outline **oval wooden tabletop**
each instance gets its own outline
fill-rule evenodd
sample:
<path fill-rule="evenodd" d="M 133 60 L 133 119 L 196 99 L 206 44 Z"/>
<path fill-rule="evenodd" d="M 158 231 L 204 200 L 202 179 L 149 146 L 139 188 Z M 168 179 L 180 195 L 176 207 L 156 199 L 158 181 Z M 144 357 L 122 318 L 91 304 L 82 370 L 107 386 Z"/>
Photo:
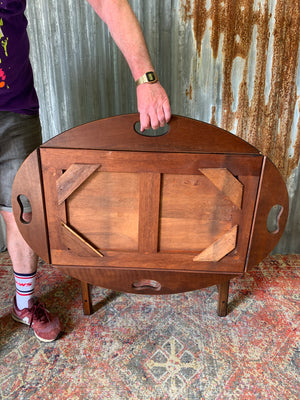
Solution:
<path fill-rule="evenodd" d="M 76 127 L 60 134 L 45 143 L 33 152 L 25 161 L 18 172 L 14 182 L 12 194 L 13 211 L 19 228 L 24 238 L 38 255 L 47 262 L 51 261 L 47 230 L 47 222 L 41 173 L 39 150 L 45 148 L 89 149 L 98 150 L 146 152 L 187 153 L 226 154 L 239 154 L 260 155 L 259 151 L 247 142 L 228 132 L 209 124 L 185 117 L 174 115 L 168 127 L 168 132 L 161 136 L 146 136 L 137 132 L 135 125 L 139 118 L 138 114 L 128 114 L 99 120 Z M 255 265 L 271 252 L 279 240 L 284 230 L 288 215 L 288 196 L 285 184 L 279 172 L 269 159 L 264 158 L 257 198 L 257 202 L 253 218 L 255 222 L 249 238 L 249 252 L 247 258 L 248 265 Z M 32 208 L 32 219 L 30 223 L 26 223 L 22 220 L 19 199 L 20 194 L 25 195 L 30 201 Z M 267 226 L 267 221 L 270 210 L 277 205 L 281 207 L 281 212 L 278 216 L 278 227 L 270 232 Z"/>

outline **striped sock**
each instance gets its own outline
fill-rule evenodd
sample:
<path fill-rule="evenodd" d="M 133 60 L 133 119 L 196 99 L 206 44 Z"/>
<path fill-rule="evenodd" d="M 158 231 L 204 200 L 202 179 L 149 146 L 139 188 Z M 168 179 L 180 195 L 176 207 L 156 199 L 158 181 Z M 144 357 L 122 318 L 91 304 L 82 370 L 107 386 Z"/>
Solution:
<path fill-rule="evenodd" d="M 21 274 L 14 272 L 15 277 L 16 291 L 16 302 L 18 309 L 23 310 L 21 309 L 28 308 L 29 299 L 30 300 L 33 296 L 35 286 L 36 272 L 35 272 L 31 274 Z"/>

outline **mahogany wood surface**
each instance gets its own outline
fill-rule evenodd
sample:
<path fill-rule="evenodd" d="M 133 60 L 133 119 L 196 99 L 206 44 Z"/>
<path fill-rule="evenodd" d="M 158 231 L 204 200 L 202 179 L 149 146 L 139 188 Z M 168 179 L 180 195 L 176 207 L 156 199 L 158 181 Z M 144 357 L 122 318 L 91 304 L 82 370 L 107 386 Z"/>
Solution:
<path fill-rule="evenodd" d="M 176 115 L 172 117 L 168 133 L 162 136 L 152 137 L 141 135 L 134 130 L 139 114 L 131 114 L 95 121 L 66 131 L 41 146 L 23 163 L 15 179 L 13 190 L 13 209 L 18 226 L 25 239 L 41 258 L 81 281 L 85 314 L 90 314 L 92 307 L 89 292 L 89 283 L 120 291 L 148 294 L 178 293 L 218 284 L 219 291 L 218 315 L 223 316 L 227 313 L 229 279 L 242 275 L 247 267 L 258 263 L 272 250 L 283 233 L 288 213 L 288 197 L 285 185 L 276 167 L 255 148 L 236 136 L 209 124 Z M 20 194 L 26 195 L 31 202 L 33 213 L 32 221 L 26 224 L 22 221 L 18 199 Z M 278 229 L 272 233 L 267 230 L 267 219 L 271 208 L 278 203 L 282 208 Z"/>
<path fill-rule="evenodd" d="M 41 158 L 52 264 L 74 264 L 76 258 L 80 264 L 100 266 L 174 269 L 243 272 L 245 265 L 245 260 L 255 204 L 262 158 L 258 155 L 218 155 L 153 153 L 153 157 L 149 159 L 150 153 L 130 153 L 131 157 L 127 157 L 129 153 L 70 149 L 66 150 L 41 148 Z M 73 187 L 64 177 L 65 173 L 73 179 L 73 166 L 79 158 L 86 160 L 88 164 L 101 166 L 79 187 L 74 182 L 74 193 L 68 190 L 70 197 L 61 202 L 58 182 L 64 181 L 68 188 Z M 238 196 L 234 196 L 234 191 L 229 195 L 227 187 L 218 187 L 220 180 L 213 182 L 202 173 L 201 166 L 208 164 L 224 176 L 224 165 L 239 178 L 236 190 Z M 208 247 L 215 248 L 225 245 L 225 240 L 219 240 L 237 224 L 239 225 L 236 251 L 229 254 L 234 247 L 214 259 L 195 256 Z M 61 224 L 67 226 L 81 242 L 86 241 L 96 254 L 98 250 L 104 257 L 100 258 L 93 254 L 83 255 L 74 238 L 74 246 L 66 246 L 62 238 Z M 242 208 L 236 198 L 241 199 L 241 189 L 244 197 Z M 236 242 L 234 237 L 231 242 Z"/>
<path fill-rule="evenodd" d="M 271 252 L 278 242 L 284 231 L 289 212 L 289 198 L 285 183 L 275 165 L 266 157 L 261 179 L 260 192 L 258 197 L 257 208 L 255 215 L 255 223 L 253 227 L 253 236 L 249 248 L 249 254 L 248 267 L 256 265 L 266 257 Z M 273 232 L 269 232 L 267 228 L 267 219 L 271 208 L 276 205 L 279 205 L 283 208 L 278 220 L 278 229 Z"/>
<path fill-rule="evenodd" d="M 48 241 L 48 236 L 45 212 L 44 201 L 41 178 L 41 173 L 39 161 L 39 148 L 29 155 L 16 175 L 13 186 L 12 193 L 12 205 L 15 219 L 17 223 L 19 230 L 26 241 L 31 247 L 42 259 L 48 263 L 50 263 L 50 259 Z M 18 200 L 20 195 L 25 195 L 30 202 L 32 210 L 32 218 L 30 223 L 27 223 L 22 220 L 22 208 L 21 208 Z"/>
<path fill-rule="evenodd" d="M 85 315 L 89 315 L 92 314 L 92 302 L 90 294 L 90 286 L 88 283 L 81 281 L 81 290 L 83 306 L 84 313 Z"/>
<path fill-rule="evenodd" d="M 219 293 L 218 303 L 218 307 L 217 311 L 219 316 L 223 317 L 227 315 L 228 302 L 229 288 L 229 280 L 217 284 Z"/>
<path fill-rule="evenodd" d="M 83 282 L 88 278 L 94 285 L 112 289 L 119 292 L 123 292 L 150 295 L 156 295 L 178 293 L 190 291 L 215 285 L 230 280 L 243 274 L 235 274 L 225 273 L 217 274 L 213 273 L 185 272 L 184 271 L 178 272 L 162 270 L 161 271 L 153 270 L 142 270 L 123 268 L 119 269 L 95 267 L 65 266 L 53 265 L 63 272 Z M 153 281 L 159 283 L 159 289 L 155 286 L 140 284 L 142 285 L 135 284 L 139 282 L 143 283 L 145 281 Z"/>
<path fill-rule="evenodd" d="M 132 151 L 173 152 L 231 153 L 260 153 L 257 149 L 245 141 L 226 131 L 215 126 L 193 119 L 176 115 L 173 115 L 169 126 L 169 132 L 162 136 L 156 137 L 151 137 L 138 134 L 134 128 L 136 122 L 139 121 L 139 114 L 127 114 L 95 121 L 71 129 L 58 135 L 41 146 L 48 147 L 76 149 L 76 148 L 89 149 L 115 150 Z"/>

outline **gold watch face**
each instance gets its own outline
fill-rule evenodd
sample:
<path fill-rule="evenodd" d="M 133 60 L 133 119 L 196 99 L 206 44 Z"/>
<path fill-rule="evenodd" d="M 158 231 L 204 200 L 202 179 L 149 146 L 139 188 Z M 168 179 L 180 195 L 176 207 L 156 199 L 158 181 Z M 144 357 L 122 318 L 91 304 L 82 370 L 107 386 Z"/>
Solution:
<path fill-rule="evenodd" d="M 152 72 L 148 72 L 146 73 L 147 79 L 150 83 L 151 82 L 156 81 L 156 77 L 154 73 Z"/>

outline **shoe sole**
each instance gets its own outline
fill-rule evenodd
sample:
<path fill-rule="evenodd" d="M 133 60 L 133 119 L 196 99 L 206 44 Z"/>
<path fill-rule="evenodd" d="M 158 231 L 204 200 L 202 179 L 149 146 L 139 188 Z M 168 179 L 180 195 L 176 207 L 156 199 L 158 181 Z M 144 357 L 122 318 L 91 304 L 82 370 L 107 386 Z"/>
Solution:
<path fill-rule="evenodd" d="M 12 311 L 12 315 L 11 313 L 13 320 L 15 320 L 17 322 L 22 323 L 28 326 L 31 325 L 25 321 L 21 319 L 15 314 Z M 56 340 L 56 338 L 52 339 L 46 339 L 39 337 L 36 333 L 33 328 L 32 328 L 35 335 L 40 341 L 47 343 L 52 342 Z"/>

